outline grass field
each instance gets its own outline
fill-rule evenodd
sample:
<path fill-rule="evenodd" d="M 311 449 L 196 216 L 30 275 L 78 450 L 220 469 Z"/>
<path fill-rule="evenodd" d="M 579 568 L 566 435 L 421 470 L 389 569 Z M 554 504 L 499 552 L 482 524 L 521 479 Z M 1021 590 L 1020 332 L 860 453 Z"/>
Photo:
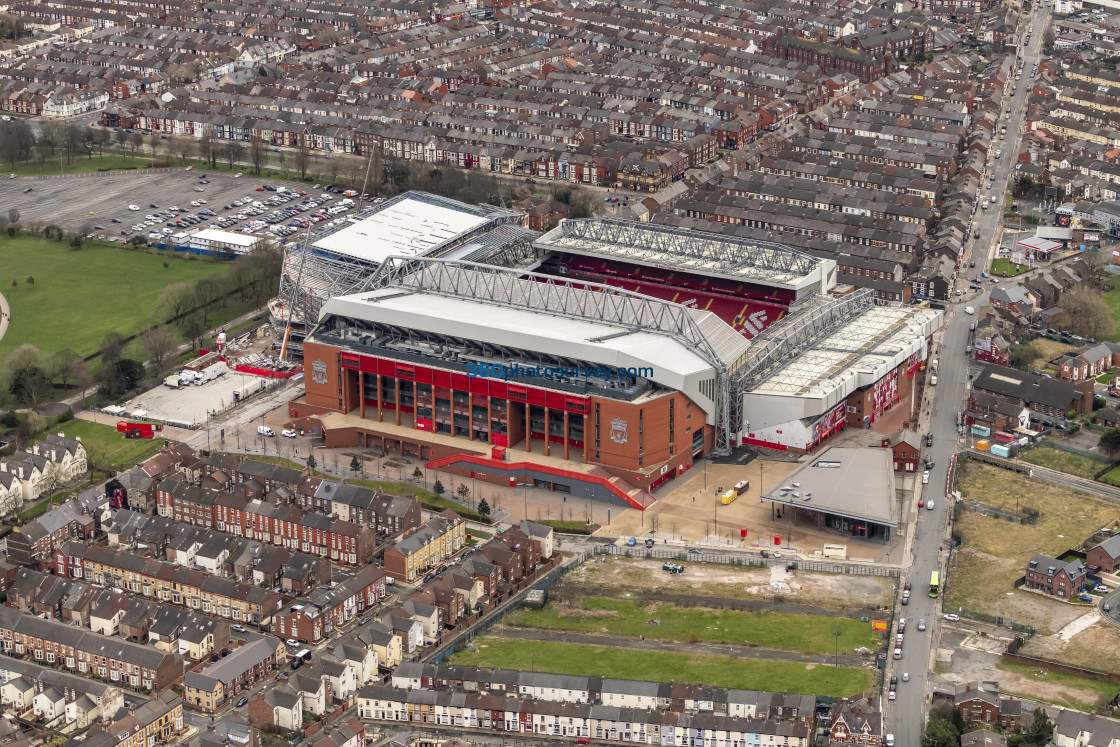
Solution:
<path fill-rule="evenodd" d="M 1097 473 L 1109 464 L 1105 459 L 1097 460 L 1081 455 L 1054 449 L 1044 444 L 1025 449 L 1020 452 L 1019 458 L 1023 461 L 1092 480 Z"/>
<path fill-rule="evenodd" d="M 11 324 L 0 345 L 0 359 L 23 343 L 32 343 L 45 353 L 69 349 L 83 356 L 94 353 L 107 333 L 116 332 L 128 336 L 152 324 L 157 317 L 157 303 L 164 288 L 174 282 L 193 283 L 200 279 L 225 273 L 229 265 L 169 258 L 165 269 L 163 257 L 107 247 L 88 245 L 77 252 L 66 243 L 24 236 L 0 239 L 0 290 L 8 300 L 11 310 Z M 34 277 L 34 285 L 27 282 L 27 277 Z"/>
<path fill-rule="evenodd" d="M 998 258 L 993 261 L 989 271 L 993 276 L 1000 277 L 1012 277 L 1027 271 L 1030 265 L 1023 263 L 1017 263 L 1005 258 Z"/>
<path fill-rule="evenodd" d="M 152 161 L 147 157 L 136 157 L 119 154 L 107 154 L 100 157 L 96 155 L 89 159 L 84 156 L 74 157 L 67 163 L 65 157 L 50 159 L 41 164 L 31 163 L 17 164 L 13 170 L 6 165 L 2 169 L 20 176 L 31 176 L 90 173 L 106 170 L 143 169 Z M 161 156 L 160 161 L 166 161 Z"/>
<path fill-rule="evenodd" d="M 992 466 L 966 461 L 962 463 L 958 484 L 964 497 L 1000 509 L 1012 512 L 1024 508 L 1034 508 L 1040 512 L 1040 518 L 1033 525 L 1018 525 L 997 519 L 992 531 L 964 532 L 965 543 L 983 552 L 996 556 L 1026 560 L 1032 552 L 1055 555 L 1076 544 L 1116 518 L 1120 511 L 1115 502 L 1058 485 L 1038 482 L 1028 477 Z"/>
<path fill-rule="evenodd" d="M 1028 368 L 1032 369 L 1045 367 L 1050 361 L 1070 352 L 1075 349 L 1072 344 L 1044 338 L 1039 338 L 1032 341 L 1035 349 L 1039 351 L 1039 355 L 1031 364 Z"/>
<path fill-rule="evenodd" d="M 1001 661 L 996 665 L 1000 669 L 1046 683 L 1045 694 L 1040 698 L 1053 704 L 1084 711 L 1091 712 L 1104 705 L 1116 695 L 1117 686 L 1109 682 L 1046 670 L 1039 670 L 1029 665 Z M 1001 692 L 1016 694 L 1002 687 Z M 1039 698 L 1037 694 L 1028 697 Z"/>
<path fill-rule="evenodd" d="M 1120 288 L 1101 294 L 1101 296 L 1109 308 L 1113 319 L 1116 324 L 1116 330 L 1111 336 L 1103 336 L 1098 339 L 1114 342 L 1120 342 Z"/>
<path fill-rule="evenodd" d="M 944 605 L 946 609 L 962 608 L 972 611 L 1005 616 L 1047 632 L 1060 628 L 1081 611 L 1057 601 L 1012 588 L 1014 581 L 1023 575 L 1026 562 L 1034 552 L 1056 557 L 1117 517 L 1118 507 L 1112 502 L 1053 484 L 1040 484 L 1027 477 L 991 466 L 962 462 L 959 485 L 964 498 L 1011 512 L 1024 508 L 1034 508 L 1041 513 L 1035 524 L 1022 525 L 964 510 L 954 524 L 956 530 L 962 534 L 964 545 L 953 554 L 953 563 L 948 574 Z"/>
<path fill-rule="evenodd" d="M 871 685 L 870 670 L 770 660 L 747 660 L 730 657 L 654 651 L 637 652 L 629 649 L 537 641 L 527 641 L 483 638 L 475 641 L 475 648 L 458 652 L 451 661 L 457 664 L 529 670 L 635 680 L 698 683 L 722 687 L 837 696 L 849 696 L 863 691 Z"/>
<path fill-rule="evenodd" d="M 591 597 L 580 600 L 579 608 L 551 605 L 540 610 L 522 609 L 509 619 L 509 623 L 516 626 L 588 632 L 599 632 L 636 637 L 640 635 L 659 640 L 684 641 L 696 640 L 707 642 L 743 644 L 813 653 L 829 653 L 837 649 L 847 652 L 861 646 L 876 649 L 882 646 L 882 636 L 871 632 L 870 624 L 853 619 L 771 612 L 757 614 L 741 611 L 678 607 L 670 604 L 656 604 L 645 607 L 628 600 Z M 652 618 L 662 622 L 655 626 L 647 624 Z"/>

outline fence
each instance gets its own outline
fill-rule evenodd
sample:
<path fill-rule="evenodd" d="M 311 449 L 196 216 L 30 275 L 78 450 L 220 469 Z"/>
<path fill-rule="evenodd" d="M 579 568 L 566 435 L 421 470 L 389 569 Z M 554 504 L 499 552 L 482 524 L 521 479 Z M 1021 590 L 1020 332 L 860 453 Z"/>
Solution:
<path fill-rule="evenodd" d="M 1105 456 L 1073 447 L 1056 441 L 1047 441 L 1041 448 L 1050 448 L 1081 456 L 1111 465 L 1113 461 Z"/>
<path fill-rule="evenodd" d="M 1001 656 L 1002 660 L 1045 669 L 1061 673 L 1070 674 L 1096 680 L 1120 684 L 1120 673 L 1106 672 L 1080 667 L 1039 657 L 1029 656 L 1005 651 Z"/>
<path fill-rule="evenodd" d="M 840 574 L 894 577 L 901 575 L 899 569 L 869 564 L 828 562 L 811 560 L 772 558 L 768 559 L 749 555 L 713 553 L 702 550 L 698 552 L 656 546 L 649 548 L 641 546 L 597 545 L 591 552 L 598 554 L 606 554 L 663 560 L 686 561 L 758 567 L 787 564 L 799 570 Z"/>

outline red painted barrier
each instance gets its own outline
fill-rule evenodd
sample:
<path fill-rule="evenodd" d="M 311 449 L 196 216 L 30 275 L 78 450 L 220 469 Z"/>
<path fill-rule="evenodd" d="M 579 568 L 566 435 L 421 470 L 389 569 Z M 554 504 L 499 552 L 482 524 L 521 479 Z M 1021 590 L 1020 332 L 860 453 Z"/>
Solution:
<path fill-rule="evenodd" d="M 246 365 L 238 364 L 233 367 L 236 372 L 249 374 L 274 379 L 287 379 L 302 372 L 302 368 L 298 367 L 288 371 L 276 371 L 268 369 L 262 369 Z"/>

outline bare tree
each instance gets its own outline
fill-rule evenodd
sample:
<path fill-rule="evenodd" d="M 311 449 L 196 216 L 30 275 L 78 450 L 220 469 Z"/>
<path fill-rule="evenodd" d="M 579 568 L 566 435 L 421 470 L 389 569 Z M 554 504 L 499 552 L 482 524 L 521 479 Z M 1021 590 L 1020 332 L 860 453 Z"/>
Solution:
<path fill-rule="evenodd" d="M 185 161 L 190 154 L 192 149 L 192 143 L 187 137 L 178 135 L 172 135 L 169 141 L 170 156 L 174 157 L 177 156 L 181 161 Z"/>
<path fill-rule="evenodd" d="M 154 130 L 149 137 L 149 145 L 151 152 L 152 161 L 154 162 L 157 156 L 158 151 L 162 144 L 160 134 Z"/>
<path fill-rule="evenodd" d="M 165 310 L 166 322 L 180 317 L 185 310 L 189 309 L 193 299 L 194 291 L 188 283 L 180 282 L 168 285 L 161 294 L 158 305 Z"/>
<path fill-rule="evenodd" d="M 143 136 L 137 132 L 129 133 L 129 145 L 132 152 L 134 154 L 143 146 Z"/>
<path fill-rule="evenodd" d="M 245 157 L 245 148 L 243 144 L 234 140 L 230 140 L 225 143 L 223 150 L 224 155 L 228 161 L 230 170 L 232 171 L 235 163 L 242 161 Z"/>
<path fill-rule="evenodd" d="M 83 149 L 85 140 L 83 131 L 76 125 L 70 124 L 64 130 L 64 136 L 63 145 L 68 164 L 71 161 L 72 155 Z"/>
<path fill-rule="evenodd" d="M 64 135 L 62 124 L 53 120 L 46 120 L 41 123 L 39 137 L 37 142 L 38 146 L 44 149 L 52 158 L 58 147 L 63 143 Z"/>
<path fill-rule="evenodd" d="M 205 124 L 196 145 L 199 159 L 205 162 L 212 168 L 216 167 L 217 153 L 217 149 L 215 141 L 215 131 L 212 125 Z"/>
<path fill-rule="evenodd" d="M 114 138 L 123 151 L 129 143 L 129 133 L 123 128 L 119 128 L 115 134 Z"/>
<path fill-rule="evenodd" d="M 295 166 L 299 174 L 299 177 L 302 181 L 306 176 L 311 160 L 311 147 L 310 136 L 306 133 L 300 133 L 295 156 Z"/>
<path fill-rule="evenodd" d="M 255 174 L 260 175 L 263 167 L 267 164 L 268 159 L 267 150 L 267 146 L 259 136 L 255 134 L 250 141 L 249 150 L 249 157 Z"/>
<path fill-rule="evenodd" d="M 174 338 L 165 326 L 158 326 L 150 329 L 141 335 L 140 340 L 141 345 L 147 354 L 154 369 L 159 372 L 167 358 L 175 350 L 175 342 Z"/>
<path fill-rule="evenodd" d="M 1088 289 L 1081 289 L 1064 294 L 1061 299 L 1061 305 L 1066 314 L 1070 330 L 1076 334 L 1087 337 L 1100 338 L 1111 334 L 1115 329 L 1115 324 L 1108 306 L 1098 293 Z"/>

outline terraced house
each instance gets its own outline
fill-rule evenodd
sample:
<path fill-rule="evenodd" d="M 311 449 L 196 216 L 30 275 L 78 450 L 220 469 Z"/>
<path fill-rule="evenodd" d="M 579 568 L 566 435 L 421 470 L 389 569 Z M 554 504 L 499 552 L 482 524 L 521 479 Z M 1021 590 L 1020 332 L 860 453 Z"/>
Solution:
<path fill-rule="evenodd" d="M 452 511 L 448 510 L 426 522 L 422 526 L 399 541 L 384 553 L 384 567 L 386 572 L 396 580 L 411 583 L 429 569 L 449 558 L 465 544 L 466 538 L 465 521 Z"/>
<path fill-rule="evenodd" d="M 55 570 L 57 574 L 124 589 L 147 598 L 182 606 L 214 616 L 255 625 L 269 624 L 279 606 L 280 596 L 274 591 L 214 576 L 205 572 L 176 566 L 164 561 L 144 558 L 128 553 L 111 551 L 106 548 L 69 542 L 55 553 Z"/>
<path fill-rule="evenodd" d="M 46 620 L 5 607 L 0 607 L 0 645 L 8 655 L 31 657 L 37 661 L 63 667 L 136 689 L 145 688 L 158 691 L 171 686 L 183 673 L 183 657 L 145 646 L 98 634 L 51 619 Z"/>

